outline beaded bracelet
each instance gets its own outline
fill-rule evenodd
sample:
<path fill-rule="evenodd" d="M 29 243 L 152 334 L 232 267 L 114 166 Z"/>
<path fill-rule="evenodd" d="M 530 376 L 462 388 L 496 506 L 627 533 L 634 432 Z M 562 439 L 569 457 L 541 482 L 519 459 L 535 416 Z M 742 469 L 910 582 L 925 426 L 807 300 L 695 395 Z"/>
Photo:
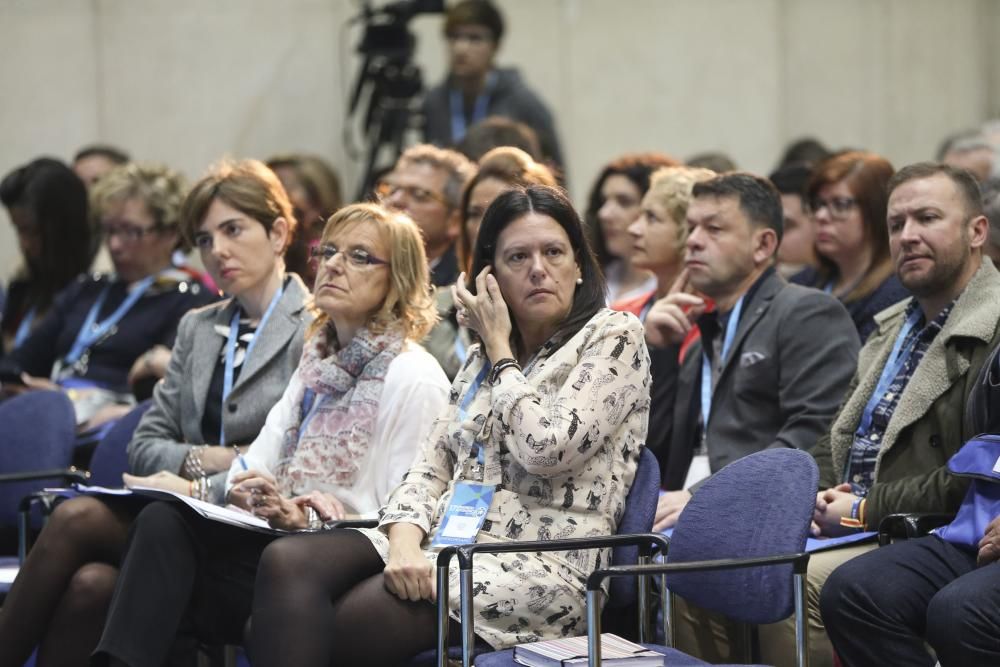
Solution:
<path fill-rule="evenodd" d="M 520 364 L 514 358 L 504 358 L 499 360 L 493 365 L 490 377 L 490 381 L 491 385 L 495 385 L 498 383 L 501 373 L 508 368 L 516 368 L 520 371 L 521 369 Z"/>

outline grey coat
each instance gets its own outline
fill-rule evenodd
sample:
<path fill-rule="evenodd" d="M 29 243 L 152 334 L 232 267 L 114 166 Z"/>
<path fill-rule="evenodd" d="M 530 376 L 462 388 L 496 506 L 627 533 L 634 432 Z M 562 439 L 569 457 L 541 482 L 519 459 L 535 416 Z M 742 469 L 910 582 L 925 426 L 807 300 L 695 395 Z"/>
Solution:
<path fill-rule="evenodd" d="M 190 448 L 201 443 L 217 444 L 218 434 L 202 434 L 202 423 L 209 387 L 226 339 L 214 330 L 218 324 L 227 328 L 237 307 L 235 300 L 230 299 L 188 312 L 181 320 L 166 375 L 156 386 L 151 407 L 143 417 L 128 447 L 129 469 L 136 475 L 150 475 L 163 470 L 178 473 Z M 306 328 L 313 318 L 307 307 L 311 297 L 299 277 L 291 274 L 283 295 L 263 330 L 231 391 L 223 417 L 227 441 L 248 444 L 256 438 L 271 408 L 281 397 L 300 360 Z M 211 501 L 221 503 L 228 470 L 213 475 Z"/>
<path fill-rule="evenodd" d="M 711 472 L 716 472 L 730 462 L 768 447 L 788 447 L 809 450 L 826 431 L 844 396 L 855 369 L 860 345 L 854 325 L 843 305 L 835 298 L 818 290 L 788 284 L 773 271 L 764 276 L 744 308 L 728 358 L 724 360 L 714 391 L 706 438 Z M 700 341 L 689 348 L 679 375 L 674 414 L 674 426 L 667 469 L 667 488 L 680 488 L 698 442 L 702 349 Z"/>

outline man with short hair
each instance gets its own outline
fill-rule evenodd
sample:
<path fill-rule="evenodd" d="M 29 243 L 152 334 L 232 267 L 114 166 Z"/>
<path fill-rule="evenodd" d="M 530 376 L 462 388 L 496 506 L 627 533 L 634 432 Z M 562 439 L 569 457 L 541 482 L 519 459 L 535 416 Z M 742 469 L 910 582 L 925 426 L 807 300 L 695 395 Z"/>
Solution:
<path fill-rule="evenodd" d="M 814 519 L 814 534 L 833 537 L 860 530 L 876 530 L 885 515 L 902 512 L 955 513 L 967 488 L 967 482 L 948 473 L 947 462 L 976 432 L 964 418 L 967 401 L 981 370 L 1000 339 L 1000 274 L 983 255 L 989 225 L 982 213 L 982 199 L 975 177 L 967 171 L 943 164 L 921 163 L 905 167 L 890 178 L 887 223 L 891 255 L 899 280 L 914 296 L 876 315 L 877 327 L 862 350 L 850 393 L 830 429 L 812 451 L 821 472 Z M 867 544 L 814 553 L 808 567 L 811 665 L 832 665 L 832 654 L 819 613 L 819 594 L 829 574 L 842 564 L 877 547 Z M 784 664 L 793 656 L 794 634 L 790 622 L 761 629 L 762 658 L 772 664 Z M 892 638 L 865 632 L 866 650 L 878 656 L 879 646 Z M 874 660 L 847 664 L 918 664 L 907 661 Z"/>
<path fill-rule="evenodd" d="M 782 211 L 779 193 L 769 181 L 746 173 L 732 172 L 695 184 L 686 218 L 690 230 L 685 249 L 685 268 L 670 294 L 654 303 L 646 319 L 647 342 L 655 346 L 680 342 L 696 323 L 702 338 L 688 349 L 679 375 L 669 465 L 690 470 L 682 489 L 665 493 L 657 510 L 657 530 L 672 526 L 698 483 L 733 460 L 769 447 L 810 448 L 826 429 L 848 385 L 859 345 L 848 313 L 837 299 L 820 291 L 788 284 L 774 270 L 774 258 L 782 232 Z M 714 311 L 705 313 L 705 298 L 688 292 L 689 287 L 716 302 Z"/>
<path fill-rule="evenodd" d="M 424 141 L 443 146 L 454 146 L 463 139 L 468 129 L 490 116 L 500 116 L 524 123 L 537 133 L 543 158 L 561 168 L 563 160 L 552 115 L 535 93 L 529 89 L 515 68 L 496 68 L 495 59 L 504 31 L 503 18 L 494 3 L 487 0 L 462 0 L 448 9 L 443 30 L 448 44 L 449 72 L 446 81 L 428 91 L 423 103 L 424 127 Z"/>
<path fill-rule="evenodd" d="M 778 271 L 791 282 L 804 285 L 810 285 L 817 281 L 816 269 L 819 265 L 819 259 L 815 247 L 816 225 L 805 199 L 808 181 L 812 172 L 811 167 L 804 163 L 794 163 L 780 167 L 769 176 L 769 180 L 773 183 L 780 193 L 784 216 L 783 237 L 777 253 Z"/>
<path fill-rule="evenodd" d="M 116 167 L 128 163 L 130 159 L 127 153 L 113 146 L 105 144 L 93 144 L 81 148 L 74 156 L 72 167 L 77 176 L 81 179 L 89 190 L 102 177 Z"/>
<path fill-rule="evenodd" d="M 457 151 L 421 144 L 409 148 L 401 155 L 392 171 L 383 178 L 377 189 L 387 205 L 410 216 L 421 230 L 431 271 L 431 283 L 437 286 L 451 286 L 460 273 L 455 245 L 462 222 L 461 200 L 464 189 L 475 173 L 476 166 Z"/>
<path fill-rule="evenodd" d="M 655 530 L 673 526 L 685 505 L 704 479 L 733 460 L 770 447 L 811 448 L 828 427 L 847 388 L 856 363 L 859 342 L 849 314 L 837 299 L 819 290 L 788 284 L 775 272 L 774 257 L 781 240 L 783 213 L 779 194 L 769 180 L 735 171 L 695 185 L 686 218 L 690 230 L 685 249 L 685 268 L 670 294 L 653 305 L 646 319 L 647 342 L 655 346 L 679 341 L 697 324 L 702 338 L 688 349 L 679 374 L 668 466 L 689 470 L 681 488 L 662 494 L 656 513 Z M 731 648 L 741 644 L 730 635 L 732 628 L 719 617 L 679 601 L 677 607 L 677 647 L 711 661 L 732 662 Z M 704 297 L 686 292 L 688 287 L 715 301 L 715 311 L 706 313 Z"/>

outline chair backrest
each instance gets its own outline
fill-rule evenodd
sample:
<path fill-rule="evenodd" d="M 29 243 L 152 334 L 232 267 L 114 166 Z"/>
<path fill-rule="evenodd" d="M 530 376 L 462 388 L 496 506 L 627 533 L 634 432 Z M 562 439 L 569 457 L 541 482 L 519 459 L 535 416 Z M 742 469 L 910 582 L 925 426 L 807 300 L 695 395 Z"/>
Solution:
<path fill-rule="evenodd" d="M 698 489 L 681 514 L 672 534 L 668 562 L 757 557 L 797 553 L 804 551 L 818 487 L 818 469 L 811 455 L 796 449 L 768 449 L 737 460 L 716 473 Z M 698 606 L 722 613 L 738 621 L 756 624 L 775 622 L 791 615 L 794 607 L 792 565 L 784 565 L 711 572 L 678 573 L 667 576 L 667 585 L 670 590 Z"/>
<path fill-rule="evenodd" d="M 0 403 L 0 473 L 28 472 L 37 470 L 64 469 L 71 465 L 76 433 L 76 420 L 72 404 L 66 395 L 59 391 L 30 391 Z M 62 480 L 52 479 L 0 484 L 0 526 L 12 526 L 16 524 L 18 504 L 24 496 L 47 486 L 61 485 Z"/>
<path fill-rule="evenodd" d="M 100 486 L 117 487 L 122 485 L 122 473 L 128 472 L 128 460 L 127 447 L 142 417 L 151 405 L 151 400 L 141 402 L 128 413 L 120 419 L 116 423 L 100 441 L 94 451 L 90 462 L 91 484 Z"/>
<path fill-rule="evenodd" d="M 654 454 L 647 448 L 643 447 L 640 451 L 639 461 L 633 482 L 626 497 L 623 513 L 616 533 L 623 534 L 649 533 L 652 528 L 659 496 L 660 482 L 659 464 Z M 628 578 L 616 577 L 611 580 L 608 603 L 612 607 L 631 607 L 636 601 L 636 581 Z M 612 565 L 636 564 L 638 547 L 616 547 L 612 554 Z"/>

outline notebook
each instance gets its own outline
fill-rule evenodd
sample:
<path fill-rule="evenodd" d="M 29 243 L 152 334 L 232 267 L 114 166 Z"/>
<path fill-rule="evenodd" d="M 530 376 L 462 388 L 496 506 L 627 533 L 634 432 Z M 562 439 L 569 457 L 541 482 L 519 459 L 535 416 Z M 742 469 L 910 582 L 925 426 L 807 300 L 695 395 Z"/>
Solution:
<path fill-rule="evenodd" d="M 586 665 L 588 661 L 588 645 L 586 636 L 546 641 L 515 646 L 513 659 L 519 664 L 531 667 L 564 667 Z M 618 666 L 637 667 L 664 667 L 664 656 L 647 649 L 640 645 L 626 640 L 615 634 L 601 634 L 601 664 L 610 667 Z"/>

